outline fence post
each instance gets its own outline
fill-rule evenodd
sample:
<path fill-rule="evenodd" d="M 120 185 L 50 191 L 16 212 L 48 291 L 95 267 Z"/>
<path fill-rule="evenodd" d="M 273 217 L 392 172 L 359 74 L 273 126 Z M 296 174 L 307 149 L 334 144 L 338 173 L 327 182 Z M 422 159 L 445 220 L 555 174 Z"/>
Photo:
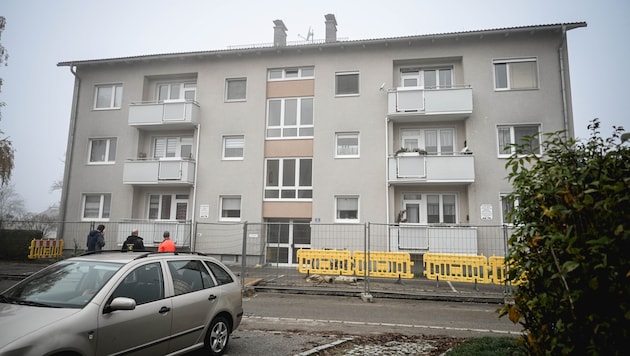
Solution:
<path fill-rule="evenodd" d="M 243 224 L 243 239 L 242 243 L 241 268 L 241 286 L 244 291 L 245 285 L 246 265 L 247 243 L 247 236 L 248 224 L 246 220 Z"/>
<path fill-rule="evenodd" d="M 372 301 L 372 296 L 370 293 L 370 288 L 369 284 L 370 282 L 369 269 L 371 268 L 370 253 L 370 246 L 369 248 L 370 240 L 370 224 L 369 222 L 363 226 L 365 226 L 364 233 L 364 256 L 366 257 L 364 263 L 365 263 L 364 268 L 364 292 L 361 297 L 363 301 L 370 302 Z"/>

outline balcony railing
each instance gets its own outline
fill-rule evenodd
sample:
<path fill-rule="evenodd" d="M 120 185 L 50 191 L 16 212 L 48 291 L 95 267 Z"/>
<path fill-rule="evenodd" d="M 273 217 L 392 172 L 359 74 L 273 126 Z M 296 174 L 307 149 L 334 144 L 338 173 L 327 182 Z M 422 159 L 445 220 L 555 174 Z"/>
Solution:
<path fill-rule="evenodd" d="M 123 184 L 149 185 L 156 184 L 170 185 L 191 185 L 194 183 L 195 161 L 178 158 L 172 159 L 151 159 L 129 160 L 124 163 L 123 172 Z"/>
<path fill-rule="evenodd" d="M 159 128 L 168 125 L 169 128 L 178 129 L 194 128 L 199 122 L 199 106 L 197 102 L 191 101 L 176 100 L 174 101 L 152 102 L 135 102 L 130 105 L 129 110 L 128 125 L 145 128 Z"/>
<path fill-rule="evenodd" d="M 396 121 L 422 120 L 423 117 L 432 117 L 439 116 L 449 120 L 456 119 L 464 119 L 470 115 L 473 109 L 472 90 L 471 86 L 461 86 L 459 87 L 429 89 L 425 89 L 421 87 L 401 87 L 394 89 L 388 91 L 388 115 L 390 119 Z"/>
<path fill-rule="evenodd" d="M 143 240 L 145 247 L 158 247 L 159 243 L 163 241 L 163 231 L 169 231 L 171 240 L 175 243 L 177 248 L 186 247 L 190 247 L 191 241 L 191 222 L 144 220 L 134 220 L 132 221 L 124 221 L 118 224 L 118 246 L 122 246 L 122 244 L 133 229 L 138 229 Z"/>
<path fill-rule="evenodd" d="M 467 184 L 475 182 L 474 163 L 474 157 L 472 154 L 434 155 L 428 155 L 407 153 L 403 155 L 393 156 L 388 158 L 388 181 L 392 184 L 446 183 Z"/>
<path fill-rule="evenodd" d="M 397 251 L 414 253 L 446 253 L 469 254 L 476 255 L 478 252 L 477 227 L 450 225 L 438 225 L 404 224 L 402 223 L 397 226 L 390 226 L 390 244 L 392 251 Z"/>

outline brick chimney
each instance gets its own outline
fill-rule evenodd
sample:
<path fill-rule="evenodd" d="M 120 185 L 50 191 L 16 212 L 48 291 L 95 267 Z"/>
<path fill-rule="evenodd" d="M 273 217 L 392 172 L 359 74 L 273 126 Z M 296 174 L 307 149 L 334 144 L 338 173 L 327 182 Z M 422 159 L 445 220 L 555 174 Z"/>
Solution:
<path fill-rule="evenodd" d="M 285 25 L 282 20 L 274 20 L 273 22 L 275 26 L 274 27 L 274 46 L 278 47 L 282 47 L 286 46 L 287 32 L 286 34 L 287 29 Z"/>
<path fill-rule="evenodd" d="M 337 40 L 337 23 L 334 14 L 326 14 L 325 17 L 326 21 L 325 22 L 325 41 L 326 43 L 331 42 L 336 42 Z"/>

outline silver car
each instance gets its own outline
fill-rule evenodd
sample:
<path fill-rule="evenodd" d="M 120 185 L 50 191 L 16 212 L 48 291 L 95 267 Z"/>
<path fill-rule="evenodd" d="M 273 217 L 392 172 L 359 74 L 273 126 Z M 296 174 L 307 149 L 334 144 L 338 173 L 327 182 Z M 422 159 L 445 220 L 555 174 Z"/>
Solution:
<path fill-rule="evenodd" d="M 36 273 L 0 294 L 0 355 L 111 355 L 122 354 L 145 355 L 177 355 L 204 348 L 211 355 L 220 355 L 225 352 L 231 332 L 239 326 L 243 314 L 241 286 L 236 276 L 223 264 L 214 258 L 193 253 L 120 252 L 114 251 L 82 255 L 60 261 Z"/>

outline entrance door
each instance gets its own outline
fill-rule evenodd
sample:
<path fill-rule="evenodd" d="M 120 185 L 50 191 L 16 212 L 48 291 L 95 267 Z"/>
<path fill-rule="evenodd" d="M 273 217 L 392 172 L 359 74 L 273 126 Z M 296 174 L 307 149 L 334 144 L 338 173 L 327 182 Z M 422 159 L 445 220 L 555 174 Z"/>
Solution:
<path fill-rule="evenodd" d="M 275 219 L 268 219 L 266 231 L 266 263 L 289 266 L 297 263 L 297 252 L 300 248 L 307 249 L 311 249 L 311 233 L 309 220 Z"/>

